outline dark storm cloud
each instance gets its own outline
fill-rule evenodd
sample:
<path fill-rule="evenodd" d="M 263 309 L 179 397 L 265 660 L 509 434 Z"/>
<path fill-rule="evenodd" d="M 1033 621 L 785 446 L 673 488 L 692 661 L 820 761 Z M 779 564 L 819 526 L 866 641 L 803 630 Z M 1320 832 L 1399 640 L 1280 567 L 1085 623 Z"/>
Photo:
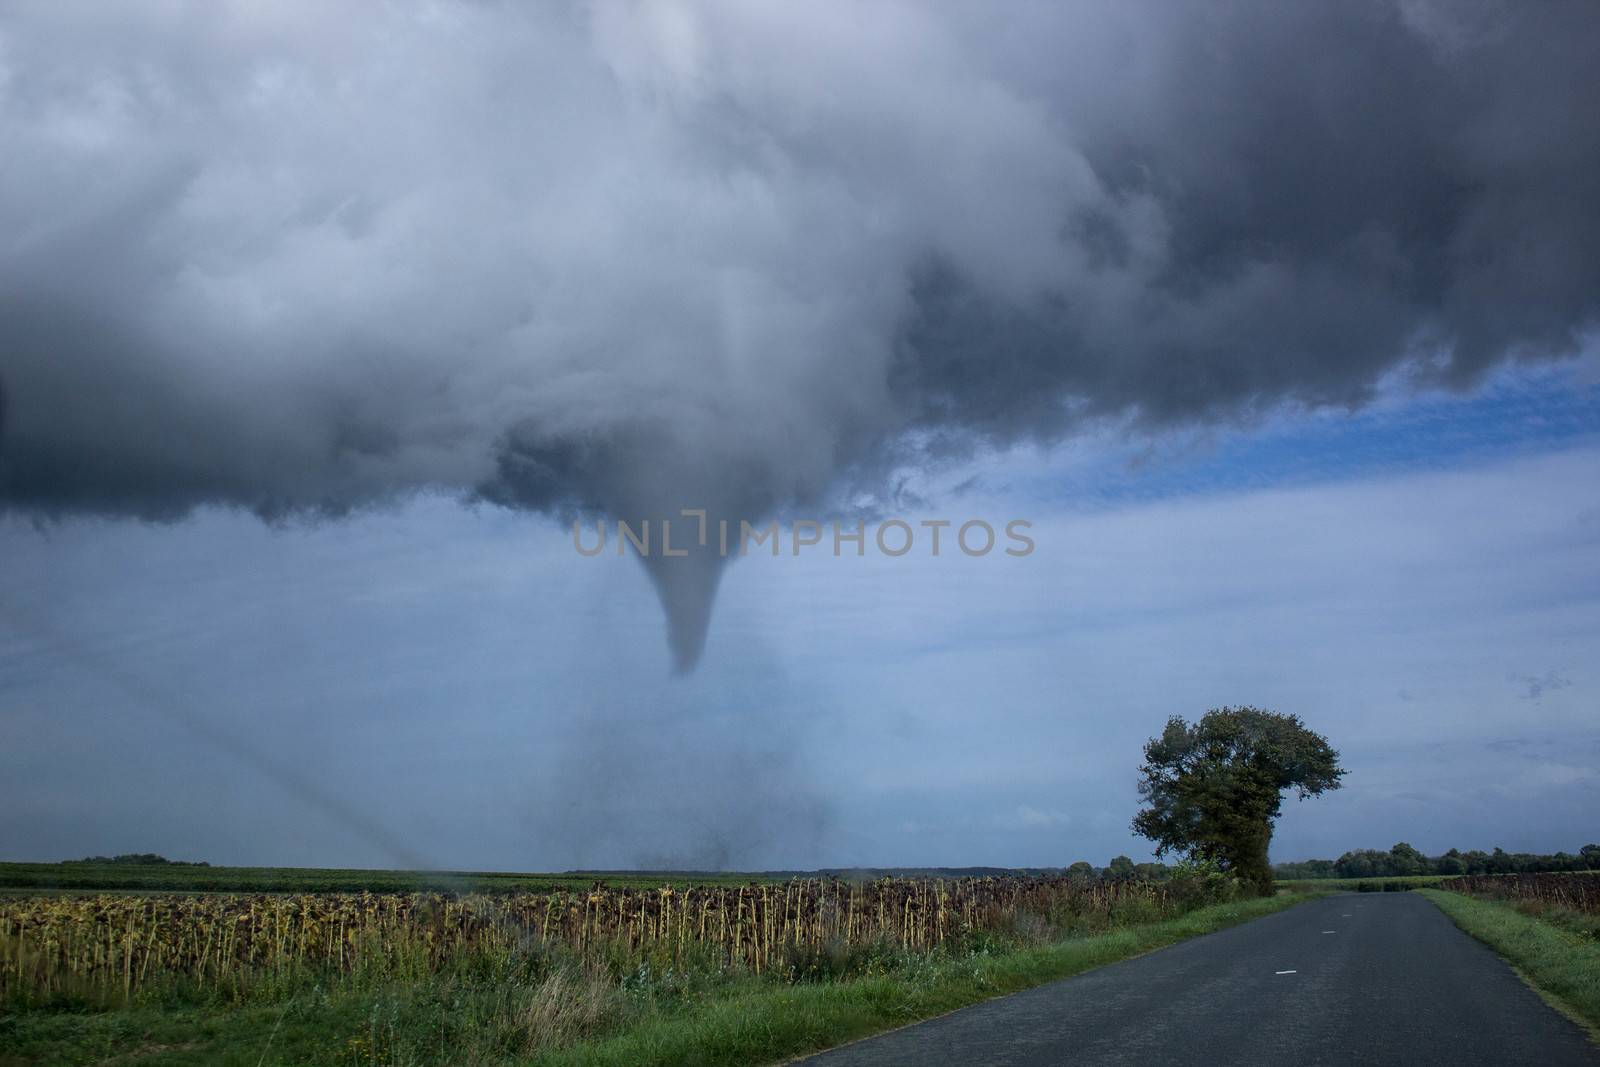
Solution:
<path fill-rule="evenodd" d="M 984 443 L 1056 439 L 1086 419 L 1127 416 L 1147 425 L 1240 418 L 1281 403 L 1358 405 L 1396 367 L 1462 384 L 1500 360 L 1570 354 L 1600 311 L 1600 14 L 1592 4 L 1415 3 L 1017 6 L 998 21 L 984 5 L 538 7 L 400 3 L 352 21 L 313 4 L 8 5 L 0 20 L 0 351 L 0 503 L 23 512 L 174 517 L 204 503 L 330 515 L 430 488 L 537 510 L 663 518 L 686 506 L 743 518 L 822 498 L 843 477 L 880 486 L 891 467 Z M 680 665 L 697 658 L 721 565 L 697 555 L 652 567 Z"/>
<path fill-rule="evenodd" d="M 1151 422 L 1222 417 L 1288 398 L 1312 404 L 1360 404 L 1378 377 L 1409 356 L 1434 375 L 1462 383 L 1505 357 L 1570 354 L 1600 307 L 1600 109 L 1600 81 L 1591 58 L 1600 42 L 1600 13 L 1577 4 L 1512 10 L 1496 5 L 1278 4 L 1186 9 L 1125 43 L 1131 51 L 1150 50 L 1158 69 L 1087 90 L 1082 80 L 1044 75 L 1030 87 L 1053 97 L 1099 183 L 1102 200 L 1069 213 L 1063 238 L 1079 255 L 1076 282 L 1010 304 L 985 297 L 979 281 L 936 266 L 922 272 L 895 366 L 920 419 L 935 427 L 975 428 L 1000 439 L 1051 433 L 1082 414 L 1134 412 Z M 1056 34 L 1038 34 L 1021 43 L 1016 70 L 1047 71 Z"/>

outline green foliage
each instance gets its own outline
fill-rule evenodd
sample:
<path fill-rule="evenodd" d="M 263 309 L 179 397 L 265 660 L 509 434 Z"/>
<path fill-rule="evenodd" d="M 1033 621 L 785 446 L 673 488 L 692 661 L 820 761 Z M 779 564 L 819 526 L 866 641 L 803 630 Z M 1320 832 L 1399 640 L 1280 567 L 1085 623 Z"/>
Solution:
<path fill-rule="evenodd" d="M 1136 868 L 1131 858 L 1124 855 L 1120 855 L 1113 858 L 1106 869 L 1105 876 L 1108 880 L 1127 881 L 1136 877 Z"/>
<path fill-rule="evenodd" d="M 1299 891 L 1328 891 L 1385 892 L 1406 891 L 1419 888 L 1437 886 L 1444 877 L 1439 875 L 1419 875 L 1415 876 L 1378 878 L 1323 878 L 1279 880 L 1275 883 L 1276 887 Z"/>
<path fill-rule="evenodd" d="M 1379 880 L 1358 880 L 1355 885 L 1355 889 L 1359 892 L 1400 892 L 1409 891 L 1413 885 L 1399 878 Z"/>
<path fill-rule="evenodd" d="M 1600 845 L 1586 845 L 1575 854 L 1563 852 L 1547 855 L 1524 853 L 1509 853 L 1498 847 L 1491 852 L 1473 850 L 1464 853 L 1454 848 L 1437 857 L 1429 857 L 1402 841 L 1389 850 L 1361 849 L 1347 851 L 1336 860 L 1315 859 L 1274 865 L 1274 872 L 1279 880 L 1331 878 L 1345 879 L 1426 875 L 1446 876 L 1559 872 L 1573 872 L 1600 869 Z"/>
<path fill-rule="evenodd" d="M 114 857 L 96 856 L 74 861 L 64 861 L 71 864 L 152 866 L 168 865 L 182 867 L 209 867 L 209 862 L 176 861 L 170 860 L 158 854 L 150 853 L 139 853 L 137 854 L 120 854 Z"/>
<path fill-rule="evenodd" d="M 1146 744 L 1139 789 L 1147 805 L 1134 819 L 1132 829 L 1156 842 L 1158 856 L 1171 851 L 1218 864 L 1264 894 L 1272 891 L 1272 872 L 1268 862 L 1268 846 L 1285 790 L 1293 788 L 1301 800 L 1338 787 L 1344 773 L 1326 739 L 1306 728 L 1298 717 L 1247 707 L 1208 710 L 1194 726 L 1177 716 L 1170 718 L 1162 735 Z"/>
<path fill-rule="evenodd" d="M 1223 869 L 1215 860 L 1187 859 L 1174 865 L 1168 883 L 1169 893 L 1189 907 L 1201 907 L 1237 898 L 1243 892 L 1243 885 L 1236 875 Z"/>

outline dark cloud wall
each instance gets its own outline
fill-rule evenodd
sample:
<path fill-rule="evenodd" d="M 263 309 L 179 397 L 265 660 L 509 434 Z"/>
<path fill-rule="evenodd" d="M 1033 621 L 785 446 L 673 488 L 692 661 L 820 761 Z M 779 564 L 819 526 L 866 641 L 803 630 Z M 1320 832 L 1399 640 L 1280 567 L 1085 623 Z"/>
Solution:
<path fill-rule="evenodd" d="M 988 5 L 633 5 L 393 4 L 353 20 L 313 3 L 66 5 L 38 0 L 0 11 L 0 433 L 0 506 L 34 514 L 176 517 L 201 504 L 332 515 L 431 488 L 537 510 L 658 518 L 695 505 L 732 517 L 764 515 L 956 447 L 1059 438 L 1087 419 L 1125 416 L 1150 425 L 1238 418 L 1281 403 L 1357 405 L 1394 370 L 1462 384 L 1498 361 L 1571 354 L 1600 307 L 1600 10 L 1591 3 L 1303 3 L 1034 5 L 995 15 Z M 721 566 L 697 557 L 653 568 L 680 665 L 697 659 Z"/>

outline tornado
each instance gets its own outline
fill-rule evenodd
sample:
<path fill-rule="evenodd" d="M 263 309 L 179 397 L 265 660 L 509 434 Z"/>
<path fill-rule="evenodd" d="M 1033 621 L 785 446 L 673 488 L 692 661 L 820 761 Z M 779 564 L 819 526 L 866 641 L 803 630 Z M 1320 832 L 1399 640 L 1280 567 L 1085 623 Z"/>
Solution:
<path fill-rule="evenodd" d="M 980 7 L 926 3 L 878 8 L 842 34 L 828 6 L 704 5 L 655 21 L 602 1 L 574 13 L 552 7 L 397 1 L 354 22 L 320 5 L 285 5 L 265 20 L 252 2 L 118 4 L 114 18 L 26 0 L 0 8 L 0 382 L 0 510 L 35 517 L 179 521 L 198 508 L 243 508 L 274 522 L 339 517 L 429 492 L 549 517 L 680 524 L 683 508 L 752 523 L 827 499 L 843 485 L 889 500 L 902 476 L 986 451 L 1063 442 L 1093 425 L 1153 436 L 1177 428 L 1246 424 L 1278 409 L 1360 408 L 1384 386 L 1467 388 L 1508 362 L 1570 359 L 1600 323 L 1600 108 L 1600 23 L 1590 2 L 1437 4 L 1403 2 L 1043 5 L 997 17 Z M 673 669 L 691 671 L 704 654 L 727 561 L 686 540 L 684 557 L 646 557 L 641 571 L 661 599 Z"/>

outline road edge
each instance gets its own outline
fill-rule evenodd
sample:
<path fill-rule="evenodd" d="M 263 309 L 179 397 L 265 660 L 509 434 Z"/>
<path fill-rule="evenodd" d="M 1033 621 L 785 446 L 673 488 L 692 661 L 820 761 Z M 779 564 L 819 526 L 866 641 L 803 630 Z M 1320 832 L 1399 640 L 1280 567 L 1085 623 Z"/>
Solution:
<path fill-rule="evenodd" d="M 821 1054 L 879 1038 L 898 1031 L 930 1022 L 971 1008 L 1089 973 L 1158 952 L 1179 944 L 1278 914 L 1295 905 L 1332 894 L 1318 890 L 1286 889 L 1275 893 L 1272 897 L 1258 897 L 1232 903 L 1255 903 L 1269 900 L 1275 905 L 1259 914 L 1242 917 L 1137 950 L 1116 958 L 1104 960 L 1071 972 L 1048 978 L 1033 984 L 1003 991 L 930 1015 L 905 1022 L 886 1029 L 871 1032 L 825 1048 L 813 1049 L 767 1065 L 767 1067 L 789 1067 Z"/>
<path fill-rule="evenodd" d="M 1271 915 L 1322 894 L 1286 894 L 1211 905 L 1170 920 L 1146 923 L 997 956 L 980 956 L 949 968 L 947 985 L 866 989 L 884 979 L 865 978 L 838 984 L 783 986 L 762 993 L 709 1004 L 694 1016 L 665 1020 L 547 1053 L 532 1061 L 542 1067 L 663 1067 L 675 1065 L 785 1064 L 920 1023 L 985 1002 L 1047 984 Z"/>
<path fill-rule="evenodd" d="M 1600 1007 L 1588 1010 L 1540 981 L 1538 975 L 1530 972 L 1526 953 L 1518 951 L 1514 941 L 1482 918 L 1486 914 L 1515 925 L 1519 930 L 1537 937 L 1569 938 L 1577 949 L 1593 951 L 1600 958 L 1600 948 L 1594 948 L 1554 926 L 1499 902 L 1482 900 L 1451 891 L 1429 888 L 1420 888 L 1412 891 L 1428 899 L 1460 930 L 1491 949 L 1544 1003 L 1580 1028 L 1594 1045 L 1600 1046 Z"/>

